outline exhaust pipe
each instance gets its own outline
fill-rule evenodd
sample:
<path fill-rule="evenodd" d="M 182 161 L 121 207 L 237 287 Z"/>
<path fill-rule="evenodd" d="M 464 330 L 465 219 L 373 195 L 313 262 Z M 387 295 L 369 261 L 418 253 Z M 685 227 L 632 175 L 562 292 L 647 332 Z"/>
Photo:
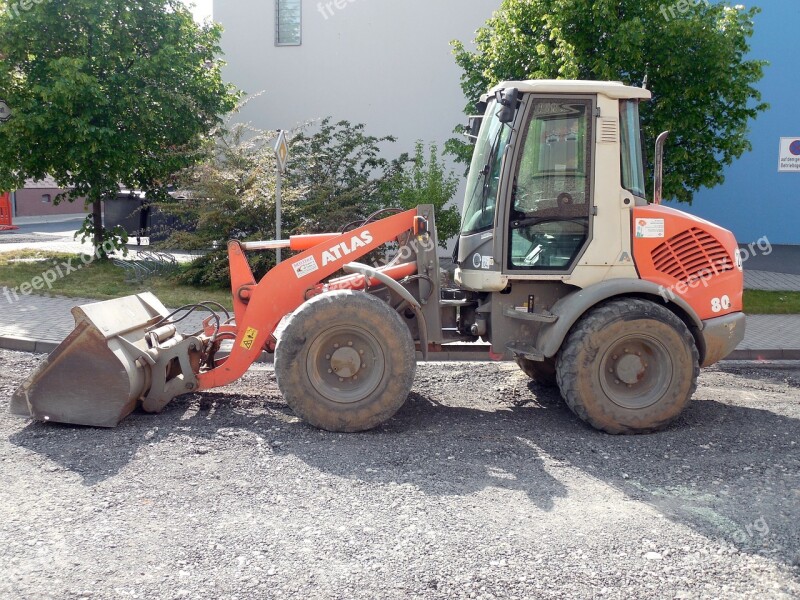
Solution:
<path fill-rule="evenodd" d="M 662 202 L 663 194 L 663 158 L 665 142 L 671 132 L 665 131 L 658 136 L 655 146 L 654 167 L 654 204 L 659 206 Z"/>

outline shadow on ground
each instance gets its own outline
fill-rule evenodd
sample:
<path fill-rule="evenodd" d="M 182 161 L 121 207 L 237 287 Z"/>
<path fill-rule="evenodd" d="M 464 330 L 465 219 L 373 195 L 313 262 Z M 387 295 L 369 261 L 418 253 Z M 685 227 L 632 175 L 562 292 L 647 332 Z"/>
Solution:
<path fill-rule="evenodd" d="M 182 397 L 173 402 L 161 416 L 134 414 L 113 431 L 58 425 L 30 424 L 10 436 L 11 443 L 43 456 L 82 477 L 88 487 L 120 474 L 136 454 L 179 433 L 195 444 L 206 445 L 211 456 L 227 441 L 226 431 L 242 431 L 247 438 L 236 442 L 245 454 L 254 436 L 278 454 L 296 457 L 314 469 L 359 483 L 410 483 L 429 496 L 469 495 L 491 487 L 523 491 L 539 509 L 549 511 L 567 492 L 561 469 L 574 469 L 653 507 L 675 522 L 688 526 L 707 537 L 735 544 L 742 551 L 767 555 L 789 564 L 796 564 L 800 545 L 800 449 L 797 445 L 800 421 L 766 410 L 729 405 L 700 394 L 678 421 L 666 431 L 647 436 L 617 437 L 598 433 L 585 426 L 562 404 L 556 392 L 531 384 L 516 401 L 498 401 L 494 410 L 445 406 L 428 394 L 414 393 L 395 418 L 375 431 L 355 436 L 321 432 L 297 421 L 278 396 L 237 395 L 210 393 Z"/>

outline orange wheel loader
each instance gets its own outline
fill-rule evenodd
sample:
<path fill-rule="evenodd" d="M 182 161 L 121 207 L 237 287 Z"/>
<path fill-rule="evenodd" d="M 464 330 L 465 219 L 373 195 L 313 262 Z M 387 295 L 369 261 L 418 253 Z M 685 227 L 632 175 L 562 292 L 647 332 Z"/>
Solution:
<path fill-rule="evenodd" d="M 490 342 L 492 359 L 514 360 L 526 374 L 545 385 L 558 385 L 565 401 L 580 419 L 609 434 L 650 432 L 667 425 L 681 413 L 695 391 L 699 369 L 725 358 L 744 338 L 743 272 L 734 235 L 718 226 L 660 204 L 663 133 L 657 141 L 653 203 L 647 201 L 638 104 L 651 96 L 649 91 L 614 82 L 544 81 L 504 82 L 483 97 L 470 129 L 475 145 L 463 209 L 462 228 L 454 255 L 456 267 L 452 281 L 440 270 L 432 206 L 375 215 L 347 231 L 264 242 L 231 241 L 228 246 L 234 311 L 231 316 L 210 302 L 188 308 L 210 312 L 201 331 L 179 334 L 179 318 L 149 293 L 75 308 L 76 329 L 12 396 L 11 411 L 39 420 L 112 427 L 137 407 L 159 413 L 175 396 L 224 386 L 239 379 L 264 352 L 273 352 L 277 382 L 290 408 L 311 425 L 335 432 L 365 431 L 391 418 L 406 400 L 414 380 L 417 351 L 425 357 L 453 342 Z M 247 253 L 282 249 L 296 253 L 257 282 L 248 266 Z M 368 266 L 357 261 L 393 241 L 391 258 L 382 266 Z"/>

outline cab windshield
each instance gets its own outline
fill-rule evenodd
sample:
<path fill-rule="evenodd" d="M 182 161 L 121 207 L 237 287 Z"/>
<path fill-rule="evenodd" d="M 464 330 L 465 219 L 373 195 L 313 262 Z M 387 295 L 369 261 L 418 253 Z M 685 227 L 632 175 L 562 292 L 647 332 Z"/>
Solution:
<path fill-rule="evenodd" d="M 498 108 L 496 101 L 491 100 L 478 136 L 468 177 L 462 226 L 462 235 L 468 235 L 493 228 L 497 196 L 500 180 L 503 155 L 511 133 L 512 128 L 500 122 L 497 116 Z"/>

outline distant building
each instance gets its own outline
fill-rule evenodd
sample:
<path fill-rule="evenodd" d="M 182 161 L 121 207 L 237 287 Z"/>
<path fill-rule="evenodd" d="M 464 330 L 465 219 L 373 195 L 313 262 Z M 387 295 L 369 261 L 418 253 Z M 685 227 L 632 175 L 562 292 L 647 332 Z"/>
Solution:
<path fill-rule="evenodd" d="M 65 190 L 59 188 L 54 180 L 49 176 L 40 181 L 27 180 L 24 188 L 16 191 L 13 196 L 14 212 L 14 217 L 36 217 L 80 214 L 88 212 L 82 200 L 77 200 L 73 202 L 62 202 L 56 206 L 55 202 L 56 197 Z"/>
<path fill-rule="evenodd" d="M 214 18 L 225 27 L 222 44 L 227 64 L 225 78 L 250 94 L 266 92 L 246 105 L 241 118 L 263 129 L 289 129 L 310 120 L 329 116 L 367 125 L 370 135 L 397 135 L 396 153 L 412 150 L 416 141 L 437 142 L 441 148 L 463 117 L 464 99 L 459 83 L 460 71 L 453 58 L 450 40 L 472 41 L 475 32 L 500 5 L 500 0 L 214 0 Z"/>
<path fill-rule="evenodd" d="M 366 124 L 371 135 L 397 135 L 396 152 L 412 150 L 415 140 L 444 144 L 463 115 L 465 100 L 459 86 L 460 70 L 453 59 L 449 42 L 455 38 L 467 42 L 501 4 L 497 0 L 214 0 L 214 18 L 225 27 L 222 44 L 227 63 L 225 78 L 251 94 L 265 92 L 247 105 L 239 118 L 263 129 L 291 128 L 308 120 L 328 116 Z M 747 243 L 766 236 L 774 244 L 800 244 L 800 173 L 778 173 L 779 138 L 800 135 L 800 120 L 797 116 L 800 80 L 790 32 L 800 30 L 800 2 L 762 0 L 750 57 L 771 62 L 759 87 L 771 108 L 750 125 L 753 149 L 726 170 L 726 184 L 710 190 L 700 190 L 692 207 L 681 203 L 678 207 L 713 221 L 733 231 L 741 242 Z M 669 161 L 669 141 L 665 157 Z"/>

